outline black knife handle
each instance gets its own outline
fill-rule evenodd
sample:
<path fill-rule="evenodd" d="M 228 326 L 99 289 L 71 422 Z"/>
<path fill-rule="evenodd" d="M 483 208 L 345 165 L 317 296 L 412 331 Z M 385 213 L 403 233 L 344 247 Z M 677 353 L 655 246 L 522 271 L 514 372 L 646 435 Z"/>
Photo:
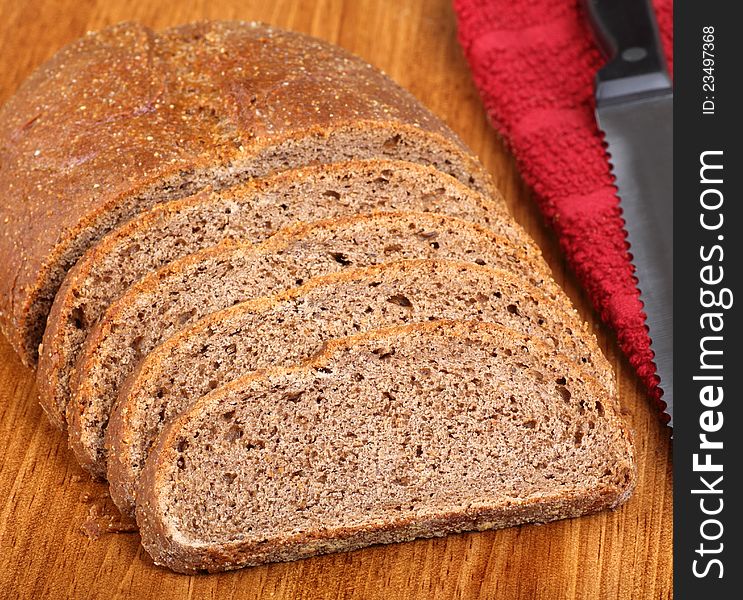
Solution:
<path fill-rule="evenodd" d="M 609 61 L 598 73 L 596 79 L 596 98 L 599 105 L 670 93 L 672 86 L 666 67 L 653 10 L 648 0 L 582 0 L 596 39 Z"/>

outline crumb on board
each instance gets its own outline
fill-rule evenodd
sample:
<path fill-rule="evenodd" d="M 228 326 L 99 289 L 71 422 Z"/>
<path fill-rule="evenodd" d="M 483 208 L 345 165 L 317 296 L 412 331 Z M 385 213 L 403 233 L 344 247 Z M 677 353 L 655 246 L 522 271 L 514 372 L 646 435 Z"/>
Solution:
<path fill-rule="evenodd" d="M 139 531 L 133 519 L 122 516 L 117 509 L 107 506 L 108 495 L 96 496 L 85 492 L 81 497 L 81 501 L 86 504 L 90 504 L 87 516 L 80 529 L 81 533 L 91 540 L 96 540 L 104 535 L 112 533 L 131 533 Z"/>

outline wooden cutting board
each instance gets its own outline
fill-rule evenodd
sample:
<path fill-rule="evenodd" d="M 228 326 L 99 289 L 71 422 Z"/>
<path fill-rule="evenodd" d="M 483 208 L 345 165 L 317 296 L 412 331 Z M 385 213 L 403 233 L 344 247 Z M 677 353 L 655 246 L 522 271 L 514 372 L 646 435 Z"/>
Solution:
<path fill-rule="evenodd" d="M 619 355 L 613 335 L 599 324 L 565 267 L 556 243 L 542 224 L 510 157 L 488 124 L 456 40 L 455 18 L 449 0 L 213 0 L 169 3 L 150 0 L 0 0 L 0 102 L 4 101 L 42 60 L 86 31 L 124 20 L 137 20 L 156 28 L 201 19 L 253 19 L 318 36 L 351 50 L 387 72 L 448 122 L 486 163 L 517 218 L 539 242 L 557 277 L 596 331 L 601 344 L 618 373 L 621 405 L 636 437 L 640 481 L 634 497 L 618 511 L 544 525 L 418 541 L 217 575 L 187 577 L 155 567 L 141 548 L 136 533 L 110 533 L 93 540 L 80 531 L 115 514 L 104 485 L 91 482 L 73 460 L 64 435 L 49 425 L 36 402 L 33 373 L 22 367 L 3 337 L 0 341 L 0 596 L 10 598 L 297 598 L 486 598 L 558 600 L 564 598 L 668 598 L 672 597 L 672 481 L 669 430 L 661 426 L 626 361 Z"/>

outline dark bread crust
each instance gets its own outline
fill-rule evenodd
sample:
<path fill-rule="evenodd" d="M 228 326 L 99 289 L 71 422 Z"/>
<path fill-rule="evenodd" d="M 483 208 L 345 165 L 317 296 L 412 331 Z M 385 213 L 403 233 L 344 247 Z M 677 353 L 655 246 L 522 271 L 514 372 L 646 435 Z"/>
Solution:
<path fill-rule="evenodd" d="M 538 251 L 526 234 L 510 217 L 500 196 L 490 199 L 465 186 L 452 177 L 433 168 L 398 160 L 361 160 L 294 169 L 219 191 L 202 192 L 190 197 L 159 204 L 112 231 L 87 251 L 67 274 L 56 296 L 47 320 L 37 371 L 37 387 L 41 404 L 52 423 L 61 428 L 66 427 L 65 410 L 70 394 L 69 377 L 88 331 L 110 303 L 139 278 L 171 261 L 231 237 L 259 243 L 292 220 L 307 221 L 375 210 L 429 210 L 461 217 L 484 225 Z M 369 185 L 365 206 L 356 200 L 360 195 L 356 189 L 346 194 L 344 186 L 356 186 Z M 283 212 L 266 208 L 267 199 L 283 207 Z M 117 273 L 111 273 L 111 264 L 122 264 Z M 185 226 L 199 231 L 194 236 Z M 400 189 L 411 190 L 405 195 L 399 194 Z"/>
<path fill-rule="evenodd" d="M 37 70 L 0 110 L 0 220 L 0 327 L 26 365 L 34 365 L 44 321 L 64 274 L 89 246 L 123 221 L 161 201 L 182 197 L 208 185 L 228 185 L 238 180 L 301 164 L 329 162 L 354 152 L 349 140 L 372 141 L 373 148 L 360 149 L 357 155 L 399 156 L 404 147 L 417 162 L 434 163 L 438 152 L 441 166 L 465 183 L 486 192 L 493 187 L 488 175 L 451 131 L 391 80 L 353 55 L 319 40 L 253 23 L 209 22 L 186 25 L 156 33 L 141 25 L 126 23 L 89 35 L 63 49 Z"/>
<path fill-rule="evenodd" d="M 184 574 L 199 574 L 223 572 L 275 562 L 288 562 L 325 554 L 355 551 L 372 545 L 408 542 L 417 539 L 441 537 L 452 534 L 500 529 L 531 523 L 540 524 L 563 519 L 574 518 L 617 507 L 625 500 L 617 500 L 622 491 L 613 486 L 606 486 L 586 495 L 575 493 L 568 495 L 548 495 L 497 507 L 484 506 L 478 507 L 470 506 L 460 512 L 448 512 L 421 518 L 376 523 L 372 526 L 340 528 L 312 531 L 287 537 L 274 544 L 238 544 L 228 547 L 190 548 L 179 545 L 168 533 L 166 526 L 152 515 L 152 511 L 142 508 L 137 515 L 143 545 L 156 564 Z"/>
<path fill-rule="evenodd" d="M 289 354 L 287 348 L 299 343 L 295 336 L 262 338 L 255 326 L 278 314 L 282 330 L 302 331 L 305 339 L 322 331 L 321 340 L 393 325 L 399 316 L 392 306 L 382 314 L 372 313 L 371 304 L 375 298 L 389 296 L 391 285 L 412 304 L 407 322 L 421 322 L 437 318 L 479 319 L 518 329 L 527 327 L 524 315 L 531 315 L 531 333 L 552 344 L 574 360 L 577 367 L 586 371 L 607 389 L 611 397 L 616 393 L 612 368 L 603 355 L 589 329 L 576 312 L 567 310 L 524 279 L 507 271 L 459 261 L 419 259 L 393 262 L 315 277 L 300 287 L 271 296 L 248 301 L 206 316 L 193 325 L 175 334 L 148 354 L 127 378 L 121 387 L 106 430 L 107 474 L 110 495 L 123 514 L 133 514 L 136 483 L 145 456 L 144 443 L 153 443 L 160 428 L 151 430 L 143 414 L 159 414 L 164 421 L 173 418 L 175 402 L 197 398 L 209 390 L 190 389 L 188 394 L 170 391 L 180 389 L 184 382 L 173 373 L 185 364 L 198 371 L 200 380 L 214 387 L 245 373 L 245 363 L 235 363 L 239 356 L 251 356 L 249 370 L 259 369 L 268 358 L 274 366 L 286 366 Z M 456 313 L 444 299 L 423 308 L 425 292 L 417 286 L 433 281 L 451 284 L 445 289 L 454 295 L 461 291 L 468 298 L 482 295 L 486 299 L 496 291 L 502 310 L 495 310 L 484 300 Z M 321 293 L 346 299 L 339 310 L 355 302 L 344 314 L 325 304 L 321 313 L 313 312 Z M 225 352 L 220 344 L 221 340 L 237 344 L 232 354 Z M 154 392 L 163 380 L 171 382 L 162 395 Z M 543 320 L 538 324 L 544 331 L 536 331 L 535 306 Z M 188 352 L 189 347 L 211 349 Z M 507 307 L 510 303 L 515 308 L 512 314 Z M 406 287 L 409 281 L 415 282 L 413 287 Z M 479 285 L 472 290 L 474 280 Z"/>
<path fill-rule="evenodd" d="M 147 461 L 138 489 L 136 514 L 143 545 L 156 563 L 184 573 L 223 571 L 275 561 L 289 561 L 324 553 L 354 550 L 371 544 L 405 541 L 418 537 L 434 537 L 462 531 L 501 528 L 529 522 L 541 523 L 558 519 L 574 517 L 604 509 L 617 507 L 629 498 L 636 483 L 637 473 L 631 436 L 613 401 L 606 394 L 602 387 L 588 377 L 580 376 L 606 408 L 607 430 L 611 432 L 612 456 L 621 457 L 612 466 L 613 472 L 592 488 L 540 493 L 530 497 L 507 499 L 496 504 L 485 502 L 470 502 L 459 510 L 435 512 L 395 521 L 377 521 L 370 525 L 319 529 L 284 535 L 263 541 L 249 540 L 217 544 L 201 543 L 187 544 L 183 535 L 174 531 L 164 519 L 163 494 L 173 484 L 168 467 L 176 464 L 183 438 L 181 432 L 209 406 L 234 405 L 235 397 L 241 402 L 249 402 L 253 391 L 269 389 L 272 381 L 313 376 L 344 350 L 373 341 L 385 345 L 396 337 L 450 336 L 478 340 L 493 335 L 507 336 L 516 344 L 527 344 L 532 352 L 546 346 L 519 333 L 491 323 L 440 321 L 372 331 L 361 335 L 329 342 L 320 354 L 299 366 L 282 369 L 267 369 L 230 382 L 198 400 L 189 410 L 171 421 L 160 436 Z M 564 372 L 574 375 L 566 358 Z M 422 342 L 421 351 L 428 347 Z"/>

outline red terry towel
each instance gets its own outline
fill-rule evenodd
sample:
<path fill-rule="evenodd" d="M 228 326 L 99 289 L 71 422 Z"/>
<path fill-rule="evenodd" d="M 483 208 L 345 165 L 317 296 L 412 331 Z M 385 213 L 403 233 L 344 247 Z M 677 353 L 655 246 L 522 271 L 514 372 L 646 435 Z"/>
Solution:
<path fill-rule="evenodd" d="M 492 123 L 508 143 L 525 182 L 530 186 L 546 220 L 555 230 L 568 261 L 604 321 L 616 331 L 619 344 L 659 405 L 664 409 L 642 305 L 636 285 L 617 196 L 601 136 L 594 115 L 594 75 L 605 62 L 594 41 L 578 0 L 453 0 L 458 19 L 459 38 Z M 653 1 L 668 62 L 672 71 L 673 0 Z"/>

